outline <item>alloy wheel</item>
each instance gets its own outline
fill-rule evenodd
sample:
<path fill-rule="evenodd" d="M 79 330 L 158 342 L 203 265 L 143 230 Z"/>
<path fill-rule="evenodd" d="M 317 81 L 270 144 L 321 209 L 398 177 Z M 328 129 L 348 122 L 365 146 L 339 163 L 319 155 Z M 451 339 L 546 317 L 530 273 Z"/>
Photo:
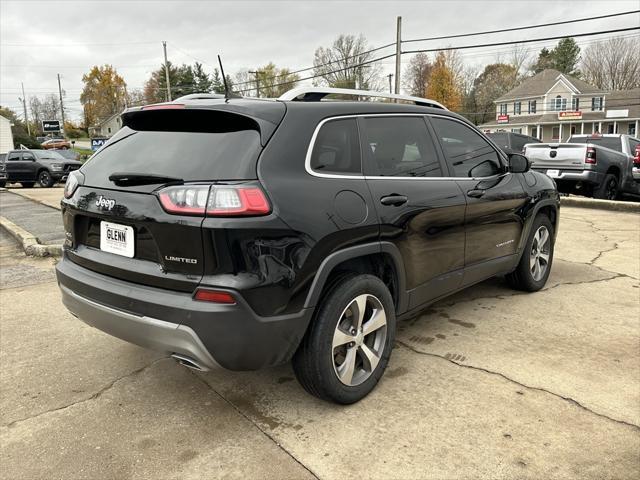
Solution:
<path fill-rule="evenodd" d="M 387 334 L 387 317 L 383 306 L 379 299 L 369 294 L 362 294 L 353 299 L 343 311 L 337 324 L 332 341 L 332 354 L 334 370 L 339 380 L 347 386 L 356 386 L 367 380 L 375 370 L 383 355 Z"/>
<path fill-rule="evenodd" d="M 543 278 L 549 266 L 551 240 L 549 230 L 543 225 L 538 228 L 534 235 L 531 248 L 530 257 L 530 269 L 533 279 L 537 282 Z"/>
<path fill-rule="evenodd" d="M 39 181 L 40 185 L 44 187 L 49 186 L 50 180 L 50 176 L 48 172 L 42 172 L 39 177 Z"/>

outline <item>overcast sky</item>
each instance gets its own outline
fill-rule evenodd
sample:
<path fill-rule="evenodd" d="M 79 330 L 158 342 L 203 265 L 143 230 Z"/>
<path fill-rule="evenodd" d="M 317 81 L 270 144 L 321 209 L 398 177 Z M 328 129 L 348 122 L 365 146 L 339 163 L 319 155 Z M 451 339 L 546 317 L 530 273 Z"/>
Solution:
<path fill-rule="evenodd" d="M 341 33 L 362 33 L 373 47 L 395 42 L 396 16 L 403 17 L 403 40 L 537 24 L 639 9 L 639 0 L 559 1 L 512 0 L 428 1 L 333 1 L 313 2 L 237 1 L 233 2 L 149 0 L 107 1 L 57 1 L 0 0 L 0 105 L 19 110 L 20 83 L 24 82 L 27 97 L 57 92 L 57 73 L 61 74 L 66 103 L 71 117 L 77 120 L 82 116 L 79 98 L 82 87 L 81 76 L 96 64 L 112 64 L 124 78 L 130 89 L 141 88 L 151 72 L 162 63 L 162 41 L 167 40 L 169 59 L 175 63 L 193 63 L 197 58 L 210 72 L 216 64 L 216 55 L 221 54 L 226 72 L 231 74 L 243 68 L 253 68 L 273 61 L 276 65 L 296 69 L 312 66 L 314 50 L 319 46 L 327 46 Z M 635 26 L 640 23 L 638 14 L 573 24 L 463 39 L 412 43 L 405 48 L 429 48 L 526 39 Z M 506 58 L 511 47 L 494 47 L 465 51 L 464 60 L 469 63 L 486 64 L 494 62 L 500 53 Z M 386 74 L 393 72 L 393 57 L 382 62 Z M 554 45 L 556 41 L 529 45 L 532 55 L 544 45 Z M 589 37 L 578 41 L 585 46 L 597 37 Z M 376 53 L 393 53 L 393 47 Z M 410 56 L 403 56 L 403 65 L 408 62 Z"/>

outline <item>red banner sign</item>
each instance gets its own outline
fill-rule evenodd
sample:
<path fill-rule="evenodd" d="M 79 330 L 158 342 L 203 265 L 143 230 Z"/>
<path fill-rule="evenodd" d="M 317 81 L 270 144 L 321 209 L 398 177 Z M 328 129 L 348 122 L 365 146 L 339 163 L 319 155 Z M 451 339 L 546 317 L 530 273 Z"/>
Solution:
<path fill-rule="evenodd" d="M 562 111 L 558 113 L 558 118 L 561 119 L 582 119 L 582 111 Z"/>
<path fill-rule="evenodd" d="M 509 115 L 498 115 L 497 119 L 497 123 L 508 123 L 509 121 Z"/>

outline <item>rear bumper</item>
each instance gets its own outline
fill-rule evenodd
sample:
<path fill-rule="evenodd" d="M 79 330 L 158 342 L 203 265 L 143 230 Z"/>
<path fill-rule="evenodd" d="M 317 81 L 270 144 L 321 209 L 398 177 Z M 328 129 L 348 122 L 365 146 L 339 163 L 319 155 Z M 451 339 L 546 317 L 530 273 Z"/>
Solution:
<path fill-rule="evenodd" d="M 252 370 L 287 362 L 295 352 L 305 332 L 312 314 L 312 309 L 305 309 L 294 315 L 274 317 L 259 317 L 248 305 L 237 292 L 230 290 L 238 301 L 234 306 L 195 301 L 190 294 L 136 284 L 97 273 L 80 266 L 64 256 L 55 268 L 62 295 L 63 302 L 70 312 L 84 322 L 109 334 L 138 345 L 162 352 L 190 358 L 207 370 L 218 365 L 231 370 Z"/>
<path fill-rule="evenodd" d="M 603 175 L 601 173 L 590 170 L 559 170 L 559 174 L 556 176 L 550 177 L 557 181 L 567 181 L 591 183 L 596 184 L 600 184 L 603 179 Z M 546 174 L 549 168 L 542 168 L 534 167 L 533 170 Z"/>
<path fill-rule="evenodd" d="M 194 331 L 188 327 L 144 316 L 136 315 L 100 304 L 77 294 L 61 284 L 62 301 L 71 313 L 89 325 L 126 341 L 154 350 L 175 354 L 183 355 L 192 359 L 205 370 L 215 368 L 217 364 Z"/>

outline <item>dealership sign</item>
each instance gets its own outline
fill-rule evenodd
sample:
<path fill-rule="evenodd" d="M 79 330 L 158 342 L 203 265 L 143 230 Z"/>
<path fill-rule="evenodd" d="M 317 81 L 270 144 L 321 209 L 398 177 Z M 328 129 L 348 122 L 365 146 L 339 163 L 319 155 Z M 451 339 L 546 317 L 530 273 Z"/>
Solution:
<path fill-rule="evenodd" d="M 61 128 L 60 125 L 60 121 L 56 120 L 43 120 L 42 123 L 42 128 L 43 132 L 47 133 L 56 132 L 60 132 Z"/>
<path fill-rule="evenodd" d="M 108 138 L 91 138 L 91 149 L 92 151 L 96 151 L 99 149 L 107 142 Z"/>
<path fill-rule="evenodd" d="M 562 111 L 558 113 L 558 117 L 560 120 L 567 119 L 582 119 L 582 111 Z"/>
<path fill-rule="evenodd" d="M 509 121 L 509 115 L 498 115 L 497 119 L 497 123 L 508 123 Z"/>

